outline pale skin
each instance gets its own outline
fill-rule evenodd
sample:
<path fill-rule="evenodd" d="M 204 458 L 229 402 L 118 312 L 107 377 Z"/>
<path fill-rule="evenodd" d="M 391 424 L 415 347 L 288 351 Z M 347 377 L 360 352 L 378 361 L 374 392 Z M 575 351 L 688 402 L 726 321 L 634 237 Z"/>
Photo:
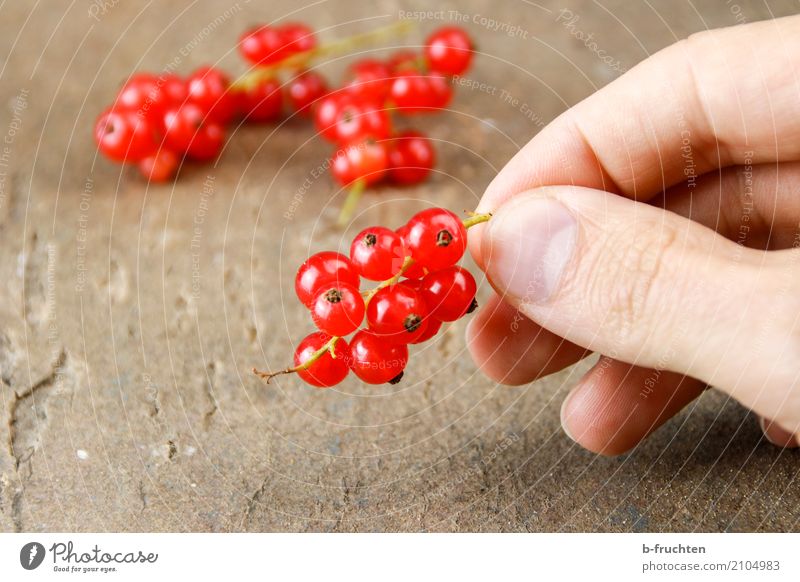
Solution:
<path fill-rule="evenodd" d="M 485 374 L 503 384 L 524 384 L 558 371 L 596 352 L 602 357 L 574 386 L 562 406 L 561 422 L 568 435 L 588 450 L 610 455 L 630 450 L 710 386 L 726 393 L 757 414 L 767 440 L 781 447 L 798 447 L 800 437 L 800 16 L 700 33 L 663 50 L 558 117 L 530 141 L 499 173 L 486 190 L 477 211 L 494 213 L 493 220 L 470 231 L 470 251 L 496 292 L 469 325 L 467 339 L 472 356 Z"/>

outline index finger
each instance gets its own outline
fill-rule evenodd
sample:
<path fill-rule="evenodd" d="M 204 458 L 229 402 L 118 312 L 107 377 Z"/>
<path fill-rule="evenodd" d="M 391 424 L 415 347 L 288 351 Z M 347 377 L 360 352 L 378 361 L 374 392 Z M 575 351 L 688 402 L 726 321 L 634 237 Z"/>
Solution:
<path fill-rule="evenodd" d="M 520 150 L 489 185 L 476 211 L 491 212 L 518 193 L 540 186 L 569 184 L 605 190 L 639 200 L 648 200 L 669 187 L 714 169 L 736 164 L 800 160 L 800 85 L 797 60 L 800 53 L 800 15 L 700 33 L 664 49 L 558 117 Z M 482 227 L 470 234 L 470 248 L 478 264 L 482 266 L 480 254 Z"/>

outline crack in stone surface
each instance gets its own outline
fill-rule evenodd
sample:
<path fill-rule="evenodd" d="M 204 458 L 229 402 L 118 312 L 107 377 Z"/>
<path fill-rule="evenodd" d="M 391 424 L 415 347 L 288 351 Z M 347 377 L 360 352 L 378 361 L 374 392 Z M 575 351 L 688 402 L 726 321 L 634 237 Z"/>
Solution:
<path fill-rule="evenodd" d="M 148 402 L 150 406 L 149 415 L 152 418 L 156 419 L 159 417 L 161 410 L 161 406 L 159 398 L 160 396 L 160 390 L 157 384 L 153 383 L 148 387 L 150 391 L 147 398 Z"/>
<path fill-rule="evenodd" d="M 214 416 L 218 409 L 217 400 L 215 394 L 215 388 L 217 373 L 217 368 L 216 363 L 212 361 L 207 365 L 207 378 L 205 383 L 204 381 L 205 394 L 210 404 L 209 409 L 204 413 L 203 420 L 203 425 L 206 431 L 209 429 Z"/>
<path fill-rule="evenodd" d="M 25 481 L 30 478 L 32 470 L 29 462 L 36 449 L 36 443 L 32 442 L 23 453 L 20 449 L 26 431 L 20 428 L 20 406 L 38 393 L 45 391 L 57 382 L 59 375 L 67 360 L 67 351 L 62 347 L 56 360 L 52 365 L 49 374 L 21 392 L 13 391 L 7 419 L 8 437 L 8 451 L 11 457 L 16 475 L 14 490 L 11 496 L 10 510 L 12 523 L 15 532 L 23 532 L 23 497 L 25 490 Z M 34 402 L 33 406 L 43 413 L 45 401 L 38 403 Z M 19 469 L 23 464 L 27 464 L 28 474 L 24 478 Z M 36 422 L 32 425 L 34 430 L 41 428 L 41 423 Z M 9 488 L 7 483 L 4 489 Z"/>
<path fill-rule="evenodd" d="M 8 450 L 14 460 L 14 466 L 15 470 L 19 470 L 21 463 L 28 460 L 33 453 L 33 449 L 25 456 L 20 454 L 17 447 L 20 435 L 18 428 L 19 415 L 18 414 L 20 404 L 24 401 L 32 397 L 41 390 L 47 389 L 56 383 L 60 369 L 64 367 L 67 357 L 66 351 L 62 348 L 56 361 L 52 366 L 49 374 L 32 385 L 22 393 L 14 392 L 9 411 L 7 424 L 8 428 Z"/>
<path fill-rule="evenodd" d="M 21 487 L 16 490 L 12 498 L 11 514 L 13 527 L 15 533 L 20 533 L 23 531 L 22 514 L 22 500 L 23 490 Z"/>
<path fill-rule="evenodd" d="M 141 505 L 140 513 L 144 512 L 148 505 L 146 493 L 144 483 L 141 479 L 138 484 L 138 492 Z"/>
<path fill-rule="evenodd" d="M 266 492 L 269 481 L 269 476 L 266 476 L 263 480 L 260 487 L 249 497 L 240 524 L 240 528 L 243 528 L 244 526 L 249 520 L 256 508 L 259 501 Z"/>

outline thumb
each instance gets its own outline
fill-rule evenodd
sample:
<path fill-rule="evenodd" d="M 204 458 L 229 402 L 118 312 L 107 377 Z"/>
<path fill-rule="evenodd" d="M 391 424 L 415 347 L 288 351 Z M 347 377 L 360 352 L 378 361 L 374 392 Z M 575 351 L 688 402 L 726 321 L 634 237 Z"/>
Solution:
<path fill-rule="evenodd" d="M 751 409 L 795 432 L 800 432 L 800 392 L 796 362 L 800 353 L 798 318 L 800 311 L 800 255 L 799 250 L 763 252 L 739 246 L 703 226 L 667 211 L 602 191 L 575 187 L 546 187 L 517 196 L 502 206 L 483 228 L 481 250 L 490 284 L 524 315 L 553 332 L 581 346 L 631 364 L 691 375 L 726 391 Z"/>

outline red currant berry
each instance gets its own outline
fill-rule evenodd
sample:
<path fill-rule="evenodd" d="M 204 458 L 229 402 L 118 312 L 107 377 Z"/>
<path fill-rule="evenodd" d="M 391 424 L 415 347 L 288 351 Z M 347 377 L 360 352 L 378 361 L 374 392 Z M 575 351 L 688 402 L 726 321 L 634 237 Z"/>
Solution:
<path fill-rule="evenodd" d="M 359 289 L 360 281 L 358 271 L 348 258 L 342 254 L 331 251 L 325 251 L 315 254 L 308 258 L 298 269 L 295 280 L 295 289 L 298 299 L 305 305 L 310 308 L 322 286 L 332 283 L 338 285 L 347 284 Z"/>
<path fill-rule="evenodd" d="M 101 153 L 110 159 L 118 162 L 133 161 L 139 161 L 155 152 L 158 146 L 158 139 L 153 124 L 148 120 L 134 111 L 109 109 L 102 113 L 97 119 L 94 130 L 94 137 Z"/>
<path fill-rule="evenodd" d="M 199 160 L 208 160 L 217 156 L 224 145 L 225 129 L 221 124 L 208 120 L 202 109 L 193 103 L 185 103 L 181 108 L 168 110 L 164 117 L 165 133 L 165 141 L 169 147 L 177 151 L 186 152 L 192 157 Z"/>
<path fill-rule="evenodd" d="M 339 183 L 346 186 L 351 184 L 358 180 L 363 180 L 366 185 L 374 184 L 384 178 L 388 165 L 388 156 L 385 145 L 370 140 L 362 143 L 349 145 L 337 151 L 331 164 L 330 170 L 334 178 Z"/>
<path fill-rule="evenodd" d="M 390 96 L 391 101 L 393 102 L 399 113 L 406 114 L 433 112 L 448 105 L 452 97 L 452 88 L 446 79 L 440 75 L 426 75 L 413 70 L 405 70 L 397 73 L 393 81 Z"/>
<path fill-rule="evenodd" d="M 187 150 L 187 154 L 193 159 L 199 161 L 208 161 L 217 157 L 220 153 L 224 145 L 226 135 L 224 126 L 218 123 L 209 122 L 202 124 L 193 137 L 191 142 Z"/>
<path fill-rule="evenodd" d="M 332 283 L 322 286 L 315 299 L 311 309 L 312 318 L 317 327 L 323 332 L 332 336 L 346 336 L 357 330 L 364 318 L 365 310 L 364 301 L 358 289 L 351 285 L 339 283 Z"/>
<path fill-rule="evenodd" d="M 368 303 L 366 314 L 370 329 L 382 338 L 392 342 L 397 342 L 406 344 L 414 342 L 425 333 L 428 322 L 428 311 L 422 295 L 406 284 L 398 283 L 379 290 Z"/>
<path fill-rule="evenodd" d="M 366 58 L 353 63 L 348 70 L 349 81 L 346 85 L 348 92 L 358 100 L 370 102 L 382 106 L 388 96 L 391 89 L 392 70 L 388 65 L 376 59 Z"/>
<path fill-rule="evenodd" d="M 169 104 L 169 98 L 162 90 L 158 79 L 153 75 L 146 73 L 140 73 L 131 77 L 120 90 L 115 106 L 133 111 L 152 121 L 158 121 L 163 115 L 164 111 Z"/>
<path fill-rule="evenodd" d="M 457 266 L 453 266 L 427 274 L 421 281 L 419 287 L 420 292 L 433 318 L 443 321 L 455 321 L 476 307 L 475 298 L 477 287 L 475 280 L 469 271 Z"/>
<path fill-rule="evenodd" d="M 383 281 L 388 279 L 400 272 L 405 256 L 405 250 L 403 241 L 400 235 L 390 229 L 380 226 L 364 229 L 355 237 L 350 247 L 350 258 L 352 263 L 361 276 L 372 281 Z"/>
<path fill-rule="evenodd" d="M 389 178 L 396 183 L 406 185 L 416 184 L 424 180 L 429 174 L 435 163 L 435 153 L 430 141 L 422 133 L 412 130 L 407 130 L 397 135 L 393 141 L 389 154 Z"/>
<path fill-rule="evenodd" d="M 198 106 L 192 103 L 185 103 L 168 109 L 164 116 L 165 140 L 167 146 L 175 151 L 182 152 L 187 151 L 195 135 L 203 125 L 205 117 L 204 111 Z"/>
<path fill-rule="evenodd" d="M 425 269 L 414 261 L 404 272 L 404 276 L 413 281 L 414 280 L 421 279 L 426 273 Z M 406 248 L 406 255 L 410 256 L 408 248 L 405 242 L 408 229 L 408 225 L 404 225 L 396 230 L 396 233 L 402 237 Z"/>
<path fill-rule="evenodd" d="M 217 123 L 204 121 L 206 115 L 198 106 L 192 103 L 186 103 L 179 107 L 168 110 L 164 117 L 165 133 L 165 142 L 169 148 L 179 152 L 186 152 L 193 158 L 199 160 L 209 160 L 217 156 L 223 147 L 225 138 L 225 130 L 223 126 Z"/>
<path fill-rule="evenodd" d="M 411 343 L 414 344 L 419 344 L 424 342 L 432 338 L 437 335 L 440 330 L 442 325 L 442 321 L 435 319 L 429 317 L 427 321 L 427 326 L 425 332 L 421 336 Z"/>
<path fill-rule="evenodd" d="M 185 81 L 175 74 L 168 73 L 159 76 L 158 83 L 164 96 L 165 104 L 165 108 L 174 105 L 179 105 L 188 98 L 188 90 Z"/>
<path fill-rule="evenodd" d="M 162 148 L 155 153 L 141 160 L 138 165 L 141 174 L 150 182 L 166 182 L 172 179 L 175 175 L 179 166 L 180 160 L 177 154 L 170 149 Z"/>
<path fill-rule="evenodd" d="M 350 143 L 369 138 L 384 139 L 390 136 L 390 119 L 387 111 L 375 107 L 371 104 L 366 102 L 359 102 L 351 98 L 342 101 L 335 123 L 335 140 L 339 143 Z"/>
<path fill-rule="evenodd" d="M 460 75 L 468 69 L 473 55 L 472 41 L 463 29 L 456 27 L 442 27 L 434 32 L 426 41 L 424 52 L 429 68 L 433 71 L 450 75 Z"/>
<path fill-rule="evenodd" d="M 317 40 L 313 30 L 304 24 L 291 22 L 284 24 L 277 29 L 279 35 L 282 41 L 282 50 L 288 55 L 309 51 L 315 48 L 317 44 Z"/>
<path fill-rule="evenodd" d="M 247 30 L 240 38 L 239 43 L 239 50 L 241 54 L 246 60 L 255 65 L 265 65 L 277 62 L 288 56 L 285 50 L 285 40 L 279 29 L 264 25 Z"/>
<path fill-rule="evenodd" d="M 321 136 L 330 141 L 337 141 L 336 125 L 336 121 L 343 101 L 350 97 L 344 93 L 338 92 L 334 92 L 323 98 L 318 104 L 315 110 L 314 115 L 315 125 Z"/>
<path fill-rule="evenodd" d="M 429 94 L 430 88 L 427 76 L 415 70 L 403 70 L 397 72 L 393 81 L 390 93 L 390 99 L 399 112 L 405 114 L 423 112 L 428 111 L 431 107 L 431 99 Z"/>
<path fill-rule="evenodd" d="M 229 89 L 230 81 L 226 74 L 219 70 L 212 67 L 203 67 L 198 69 L 189 76 L 187 80 L 188 99 L 197 105 L 206 113 L 209 120 L 221 123 L 228 123 L 236 114 L 236 101 Z"/>
<path fill-rule="evenodd" d="M 252 123 L 260 123 L 273 121 L 280 117 L 282 111 L 283 95 L 280 85 L 276 79 L 266 79 L 242 92 L 240 102 L 242 113 L 246 121 Z"/>
<path fill-rule="evenodd" d="M 390 121 L 388 113 L 382 109 L 376 108 L 374 104 L 356 99 L 353 95 L 339 92 L 330 95 L 321 101 L 315 115 L 315 125 L 323 137 L 336 143 L 349 143 L 368 138 L 383 139 L 388 137 L 390 132 Z"/>
<path fill-rule="evenodd" d="M 302 115 L 308 117 L 312 115 L 312 106 L 326 95 L 328 91 L 327 83 L 323 77 L 317 73 L 312 71 L 306 71 L 291 81 L 288 90 L 288 96 L 293 109 Z"/>
<path fill-rule="evenodd" d="M 453 93 L 453 89 L 449 80 L 445 77 L 435 74 L 428 76 L 428 94 L 430 101 L 430 106 L 433 110 L 438 109 L 442 109 L 448 106 L 452 99 Z"/>
<path fill-rule="evenodd" d="M 406 345 L 386 341 L 368 330 L 360 330 L 352 338 L 350 344 L 350 364 L 353 371 L 361 380 L 368 384 L 397 383 L 402 377 L 403 371 L 408 361 L 408 349 Z"/>
<path fill-rule="evenodd" d="M 466 229 L 460 219 L 450 211 L 439 208 L 431 208 L 417 213 L 409 220 L 405 240 L 410 254 L 420 266 L 431 271 L 436 271 L 456 264 L 462 257 L 466 249 L 467 237 Z"/>
<path fill-rule="evenodd" d="M 306 370 L 300 370 L 296 373 L 308 384 L 319 387 L 329 387 L 340 383 L 347 375 L 349 371 L 350 349 L 348 343 L 340 338 L 335 342 L 334 347 L 335 358 L 327 351 L 314 362 Z M 299 366 L 306 362 L 313 354 L 322 349 L 332 337 L 320 332 L 315 332 L 304 338 L 298 345 L 295 351 L 294 358 L 294 366 Z"/>

